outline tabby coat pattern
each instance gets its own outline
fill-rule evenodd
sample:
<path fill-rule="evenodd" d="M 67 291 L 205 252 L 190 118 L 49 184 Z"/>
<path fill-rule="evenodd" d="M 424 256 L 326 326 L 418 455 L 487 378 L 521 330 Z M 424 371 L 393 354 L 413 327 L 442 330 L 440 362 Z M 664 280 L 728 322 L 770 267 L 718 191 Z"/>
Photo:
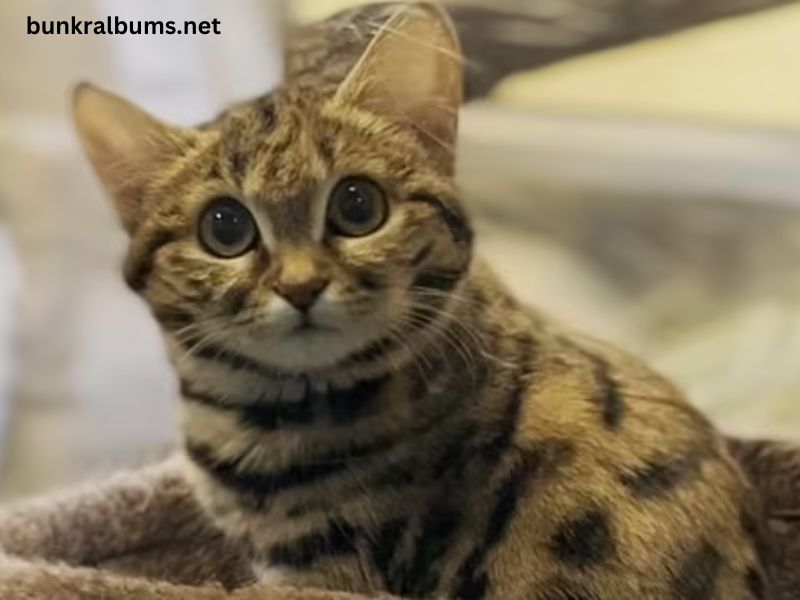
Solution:
<path fill-rule="evenodd" d="M 128 283 L 147 301 L 163 329 L 182 385 L 186 465 L 199 500 L 221 529 L 249 546 L 265 587 L 276 584 L 368 593 L 387 592 L 408 598 L 523 599 L 755 599 L 767 597 L 767 583 L 755 496 L 712 427 L 668 383 L 622 352 L 565 331 L 522 307 L 472 254 L 472 231 L 453 184 L 453 151 L 463 82 L 460 49 L 447 19 L 436 6 L 422 4 L 396 8 L 342 82 L 304 73 L 272 93 L 234 107 L 203 127 L 182 130 L 161 123 L 119 98 L 85 85 L 76 93 L 76 118 L 88 154 L 113 199 L 132 242 L 125 270 Z"/>

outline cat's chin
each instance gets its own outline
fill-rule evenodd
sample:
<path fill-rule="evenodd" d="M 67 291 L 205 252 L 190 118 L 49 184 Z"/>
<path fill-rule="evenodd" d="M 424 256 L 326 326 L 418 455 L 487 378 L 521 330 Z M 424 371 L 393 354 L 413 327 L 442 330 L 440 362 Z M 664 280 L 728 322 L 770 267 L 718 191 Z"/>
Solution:
<path fill-rule="evenodd" d="M 355 344 L 351 336 L 345 335 L 339 330 L 315 326 L 298 328 L 283 335 L 278 339 L 256 350 L 261 360 L 276 369 L 294 373 L 304 373 L 329 369 L 336 366 L 361 347 L 361 344 Z"/>
<path fill-rule="evenodd" d="M 367 318 L 355 319 L 350 317 L 345 325 L 332 318 L 299 319 L 296 315 L 282 319 L 273 316 L 268 326 L 261 328 L 255 327 L 243 334 L 236 335 L 230 342 L 230 346 L 253 360 L 277 371 L 282 371 L 288 374 L 311 374 L 321 371 L 325 372 L 338 368 L 355 354 L 386 337 L 389 330 L 387 324 L 393 322 L 391 317 L 376 310 Z"/>

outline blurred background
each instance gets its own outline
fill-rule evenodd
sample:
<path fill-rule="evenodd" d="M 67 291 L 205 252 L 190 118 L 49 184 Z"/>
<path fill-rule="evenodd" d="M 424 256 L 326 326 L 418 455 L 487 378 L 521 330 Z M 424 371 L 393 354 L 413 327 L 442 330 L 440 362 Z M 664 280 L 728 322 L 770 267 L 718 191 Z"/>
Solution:
<path fill-rule="evenodd" d="M 800 3 L 765 0 L 643 0 L 633 8 L 622 0 L 485 0 L 451 3 L 468 58 L 470 105 L 463 111 L 459 178 L 477 219 L 480 251 L 518 293 L 562 322 L 621 344 L 672 376 L 727 432 L 800 440 L 800 68 Z M 83 78 L 119 92 L 166 120 L 186 124 L 204 120 L 229 103 L 266 91 L 282 79 L 282 20 L 311 23 L 355 2 L 323 0 L 276 1 L 148 0 L 33 0 L 0 5 L 0 499 L 39 493 L 93 475 L 155 459 L 169 450 L 176 432 L 176 389 L 159 335 L 144 306 L 123 285 L 118 271 L 126 240 L 78 148 L 67 111 L 70 88 Z M 220 36 L 27 36 L 25 19 L 66 19 L 73 15 L 84 18 L 221 20 Z M 340 39 L 343 30 L 310 30 L 322 41 Z"/>

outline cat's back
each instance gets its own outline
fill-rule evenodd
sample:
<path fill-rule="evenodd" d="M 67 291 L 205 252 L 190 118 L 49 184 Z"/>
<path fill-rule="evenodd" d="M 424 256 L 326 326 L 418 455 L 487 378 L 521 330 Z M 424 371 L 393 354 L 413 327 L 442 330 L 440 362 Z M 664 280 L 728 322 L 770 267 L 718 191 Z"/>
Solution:
<path fill-rule="evenodd" d="M 493 580 L 503 587 L 502 571 L 515 572 L 535 557 L 539 567 L 530 571 L 531 581 L 516 581 L 496 591 L 502 598 L 628 598 L 636 594 L 644 598 L 761 598 L 766 588 L 758 529 L 759 507 L 753 490 L 729 455 L 719 434 L 670 382 L 633 357 L 603 343 L 567 333 L 526 309 L 507 305 L 496 309 L 500 320 L 515 321 L 524 313 L 534 334 L 534 350 L 530 357 L 513 445 L 518 463 L 528 465 L 515 487 L 513 518 L 492 562 Z"/>

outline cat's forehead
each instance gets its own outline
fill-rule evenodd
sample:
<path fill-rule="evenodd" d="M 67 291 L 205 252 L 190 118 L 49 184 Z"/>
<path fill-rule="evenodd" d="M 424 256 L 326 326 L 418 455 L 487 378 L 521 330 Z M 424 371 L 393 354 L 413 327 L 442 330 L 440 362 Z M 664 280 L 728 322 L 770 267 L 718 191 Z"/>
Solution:
<path fill-rule="evenodd" d="M 319 111 L 319 102 L 312 102 L 288 95 L 282 89 L 269 93 L 231 107 L 216 119 L 214 125 L 220 134 L 221 150 L 233 152 L 237 150 L 265 148 L 280 138 L 282 142 L 292 144 L 302 132 L 309 129 L 309 121 L 314 120 Z"/>
<path fill-rule="evenodd" d="M 243 193 L 277 201 L 297 196 L 314 183 L 325 178 L 330 169 L 325 140 L 330 137 L 330 125 L 320 118 L 322 100 L 311 96 L 301 98 L 282 89 L 234 107 L 222 116 L 216 124 L 220 140 L 214 149 L 220 172 Z"/>
<path fill-rule="evenodd" d="M 249 127 L 251 133 L 255 134 L 259 132 L 267 133 L 273 130 L 276 125 L 280 106 L 280 111 L 285 118 L 287 112 L 310 111 L 312 102 L 303 99 L 292 93 L 286 88 L 281 87 L 256 97 L 234 104 L 221 113 L 210 125 L 218 129 L 225 135 L 235 135 L 242 132 L 242 126 Z"/>
<path fill-rule="evenodd" d="M 212 126 L 217 132 L 217 142 L 211 152 L 214 168 L 227 182 L 249 198 L 271 204 L 293 201 L 314 191 L 334 178 L 350 175 L 368 176 L 379 180 L 405 178 L 411 172 L 419 169 L 422 156 L 416 141 L 393 130 L 389 132 L 381 121 L 363 116 L 354 119 L 353 113 L 331 101 L 330 95 L 315 89 L 295 86 L 281 89 L 233 107 L 217 119 Z"/>

